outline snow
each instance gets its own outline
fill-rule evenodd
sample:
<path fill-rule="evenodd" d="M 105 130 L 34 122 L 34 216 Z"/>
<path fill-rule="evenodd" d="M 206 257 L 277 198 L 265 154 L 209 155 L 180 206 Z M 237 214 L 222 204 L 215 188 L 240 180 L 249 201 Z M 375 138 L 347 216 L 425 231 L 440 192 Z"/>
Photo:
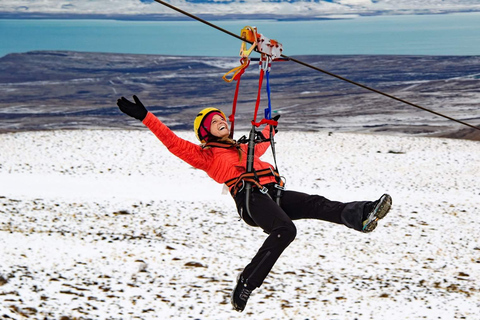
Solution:
<path fill-rule="evenodd" d="M 379 0 L 375 1 L 369 0 L 304 1 L 280 1 L 276 2 L 253 0 L 232 1 L 227 3 L 216 3 L 207 1 L 203 2 L 199 1 L 191 2 L 184 0 L 170 0 L 169 3 L 191 13 L 198 14 L 224 15 L 228 14 L 239 15 L 239 13 L 299 16 L 313 17 L 318 16 L 329 16 L 334 17 L 345 16 L 349 17 L 361 14 L 414 14 L 479 11 L 480 5 L 477 0 Z M 0 4 L 0 12 L 16 13 L 73 14 L 129 15 L 150 14 L 166 14 L 172 16 L 181 15 L 167 7 L 153 1 L 145 2 L 138 0 L 92 0 L 88 1 L 80 0 L 69 0 L 67 5 L 64 0 L 2 0 Z"/>
<path fill-rule="evenodd" d="M 278 160 L 289 189 L 321 194 L 329 198 L 343 201 L 375 199 L 386 191 L 393 196 L 393 209 L 372 234 L 365 234 L 321 221 L 297 221 L 298 235 L 276 264 L 263 286 L 254 292 L 244 313 L 233 312 L 229 299 L 236 275 L 249 261 L 266 236 L 262 231 L 239 221 L 232 199 L 204 174 L 175 159 L 148 130 L 43 131 L 0 134 L 0 317 L 7 318 L 59 319 L 63 317 L 82 319 L 442 319 L 480 319 L 480 244 L 478 238 L 480 198 L 479 142 L 420 137 L 317 132 L 279 132 L 277 139 Z M 178 132 L 181 137 L 193 139 L 193 132 Z"/>

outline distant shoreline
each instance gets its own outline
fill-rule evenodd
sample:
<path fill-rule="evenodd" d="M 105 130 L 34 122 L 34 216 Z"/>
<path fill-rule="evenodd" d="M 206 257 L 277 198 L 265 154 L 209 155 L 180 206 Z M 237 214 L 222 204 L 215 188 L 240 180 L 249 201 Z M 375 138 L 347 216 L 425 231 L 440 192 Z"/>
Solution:
<path fill-rule="evenodd" d="M 130 21 L 190 21 L 193 19 L 187 16 L 168 14 L 149 14 L 129 15 L 107 14 L 57 14 L 35 13 L 10 13 L 0 12 L 0 19 L 23 19 L 27 20 L 32 19 L 44 19 L 61 20 L 65 19 L 78 20 L 107 20 Z M 331 17 L 325 16 L 320 17 L 312 16 L 290 15 L 255 14 L 227 14 L 223 15 L 203 14 L 199 14 L 197 15 L 203 19 L 212 21 L 233 20 L 264 20 L 287 21 L 309 21 L 332 20 L 337 20 L 352 19 L 361 16 L 371 16 L 369 15 L 352 14 L 344 15 L 335 15 Z"/>
<path fill-rule="evenodd" d="M 200 18 L 212 21 L 233 20 L 264 20 L 287 21 L 321 21 L 354 19 L 360 17 L 385 16 L 420 15 L 439 15 L 467 13 L 479 13 L 480 10 L 471 9 L 473 10 L 457 10 L 437 12 L 427 12 L 423 11 L 417 12 L 408 12 L 410 13 L 391 11 L 381 11 L 345 14 L 317 15 L 286 15 L 264 14 L 197 14 Z M 84 14 L 80 13 L 76 14 L 66 13 L 38 13 L 40 12 L 24 13 L 0 12 L 0 19 L 10 19 L 41 20 L 43 19 L 62 20 L 66 19 L 71 20 L 108 20 L 131 21 L 189 21 L 193 19 L 187 16 L 172 14 L 133 14 L 129 15 L 125 14 Z"/>

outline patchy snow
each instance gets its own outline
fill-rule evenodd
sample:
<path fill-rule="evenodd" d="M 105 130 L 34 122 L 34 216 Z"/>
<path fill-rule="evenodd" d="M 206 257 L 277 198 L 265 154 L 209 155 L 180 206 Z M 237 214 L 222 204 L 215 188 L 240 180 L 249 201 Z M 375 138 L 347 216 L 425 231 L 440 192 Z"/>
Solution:
<path fill-rule="evenodd" d="M 298 236 L 278 261 L 263 287 L 254 292 L 244 313 L 233 312 L 229 299 L 236 275 L 249 261 L 265 237 L 264 233 L 239 221 L 231 197 L 221 194 L 222 187 L 211 181 L 203 172 L 193 169 L 170 154 L 149 131 L 111 131 L 93 130 L 10 133 L 0 135 L 0 316 L 7 318 L 59 319 L 63 316 L 80 319 L 424 319 L 479 319 L 480 302 L 480 244 L 478 238 L 480 199 L 480 146 L 479 142 L 418 137 L 316 132 L 281 132 L 277 135 L 279 164 L 290 189 L 316 193 L 341 201 L 375 199 L 385 192 L 391 193 L 394 202 L 392 210 L 373 233 L 365 234 L 321 221 L 297 221 Z M 193 132 L 179 132 L 180 136 L 193 140 Z"/>

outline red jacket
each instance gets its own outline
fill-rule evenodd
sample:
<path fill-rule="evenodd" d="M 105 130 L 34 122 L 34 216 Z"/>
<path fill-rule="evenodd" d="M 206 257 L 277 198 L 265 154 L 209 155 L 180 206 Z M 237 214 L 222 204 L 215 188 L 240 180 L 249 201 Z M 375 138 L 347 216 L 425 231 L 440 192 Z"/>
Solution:
<path fill-rule="evenodd" d="M 241 149 L 245 152 L 242 156 L 242 160 L 239 160 L 239 156 L 236 148 L 203 148 L 199 145 L 190 142 L 179 137 L 164 124 L 154 115 L 148 111 L 147 117 L 143 120 L 143 124 L 149 128 L 163 144 L 167 147 L 170 152 L 194 167 L 203 170 L 213 179 L 219 183 L 224 183 L 229 180 L 237 177 L 246 171 L 247 145 L 241 145 Z M 263 155 L 270 145 L 267 141 L 255 145 L 254 170 L 260 170 L 274 167 L 268 163 L 259 159 Z M 274 176 L 260 177 L 260 184 L 264 185 L 268 183 L 275 182 Z M 262 132 L 267 139 L 270 135 L 270 131 L 268 125 Z"/>

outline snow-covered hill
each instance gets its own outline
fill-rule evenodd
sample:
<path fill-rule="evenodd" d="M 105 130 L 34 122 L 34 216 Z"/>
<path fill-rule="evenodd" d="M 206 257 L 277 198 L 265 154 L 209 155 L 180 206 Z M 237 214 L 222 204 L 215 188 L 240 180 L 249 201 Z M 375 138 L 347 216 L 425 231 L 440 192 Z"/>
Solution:
<path fill-rule="evenodd" d="M 343 0 L 169 0 L 172 4 L 190 12 L 200 14 L 223 15 L 273 15 L 299 17 L 306 17 L 365 14 L 416 14 L 470 11 L 480 11 L 480 3 L 476 0 Z M 176 12 L 151 0 L 112 0 L 108 1 L 98 0 L 85 1 L 81 0 L 1 0 L 0 5 L 0 13 L 35 14 L 73 14 L 108 15 L 129 15 L 156 14 L 179 15 Z"/>
<path fill-rule="evenodd" d="M 480 200 L 480 146 L 479 142 L 445 139 L 317 132 L 280 132 L 277 137 L 280 170 L 287 178 L 288 188 L 322 195 L 344 201 L 376 198 L 384 192 L 392 194 L 394 207 L 374 233 L 362 234 L 343 227 L 318 221 L 298 221 L 298 236 L 278 262 L 263 287 L 255 291 L 244 313 L 240 314 L 231 309 L 229 297 L 237 273 L 250 259 L 265 237 L 264 233 L 239 221 L 230 196 L 221 194 L 222 188 L 199 170 L 195 170 L 174 157 L 147 131 L 94 130 L 9 133 L 0 136 L 0 316 L 8 319 L 184 319 L 480 319 L 480 246 L 478 235 Z M 193 140 L 193 132 L 179 132 L 180 136 Z"/>

